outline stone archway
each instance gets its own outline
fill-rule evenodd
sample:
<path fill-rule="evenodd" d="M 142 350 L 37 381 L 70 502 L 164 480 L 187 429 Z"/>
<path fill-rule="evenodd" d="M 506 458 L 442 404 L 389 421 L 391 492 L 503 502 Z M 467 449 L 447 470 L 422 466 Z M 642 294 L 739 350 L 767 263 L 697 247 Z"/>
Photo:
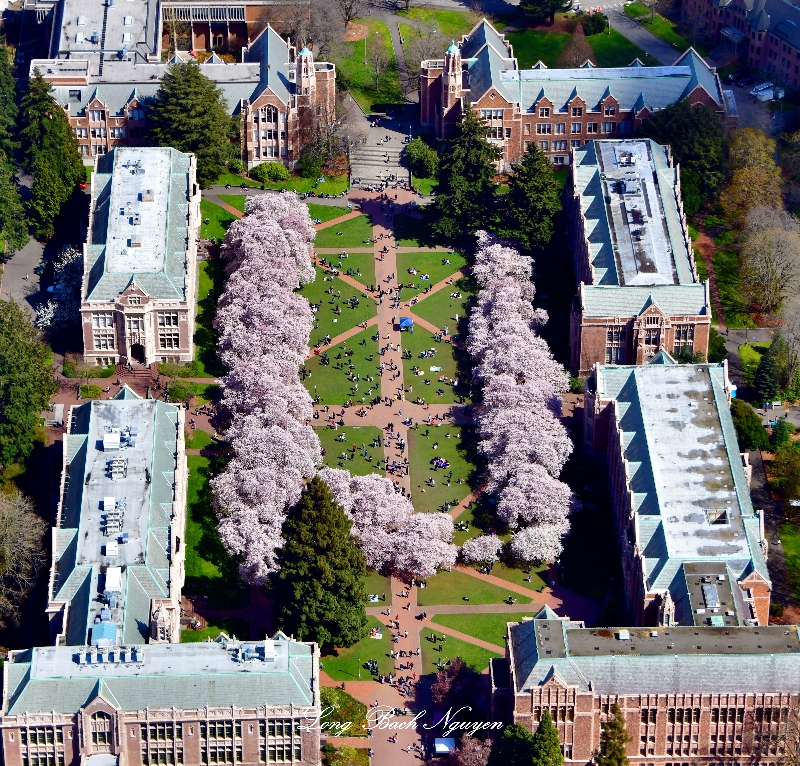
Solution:
<path fill-rule="evenodd" d="M 145 363 L 145 350 L 143 345 L 138 343 L 131 346 L 131 359 L 136 362 L 143 364 Z"/>

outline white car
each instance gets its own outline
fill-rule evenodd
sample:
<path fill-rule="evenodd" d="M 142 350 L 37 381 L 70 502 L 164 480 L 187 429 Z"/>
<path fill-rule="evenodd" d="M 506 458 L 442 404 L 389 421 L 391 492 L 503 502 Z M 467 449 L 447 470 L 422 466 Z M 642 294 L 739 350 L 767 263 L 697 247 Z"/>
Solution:
<path fill-rule="evenodd" d="M 750 91 L 750 95 L 756 96 L 763 91 L 773 88 L 774 83 L 770 82 L 766 82 L 756 86 Z"/>

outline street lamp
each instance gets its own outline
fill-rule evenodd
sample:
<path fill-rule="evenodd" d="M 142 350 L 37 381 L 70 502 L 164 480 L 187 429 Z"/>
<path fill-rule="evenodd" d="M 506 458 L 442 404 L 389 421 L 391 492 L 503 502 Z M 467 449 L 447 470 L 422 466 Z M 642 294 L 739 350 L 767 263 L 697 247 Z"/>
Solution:
<path fill-rule="evenodd" d="M 361 661 L 359 656 L 358 658 L 358 677 L 359 681 L 361 677 Z"/>

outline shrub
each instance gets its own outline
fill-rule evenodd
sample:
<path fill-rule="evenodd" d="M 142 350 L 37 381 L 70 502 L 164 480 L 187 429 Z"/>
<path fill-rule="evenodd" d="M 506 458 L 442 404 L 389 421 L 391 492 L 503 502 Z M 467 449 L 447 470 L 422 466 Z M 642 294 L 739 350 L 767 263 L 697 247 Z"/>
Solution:
<path fill-rule="evenodd" d="M 606 31 L 608 24 L 608 17 L 604 14 L 600 12 L 596 12 L 591 14 L 581 13 L 577 15 L 578 22 L 583 28 L 585 36 L 589 36 Z"/>
<path fill-rule="evenodd" d="M 570 377 L 569 389 L 570 393 L 577 394 L 583 394 L 585 391 L 586 377 Z"/>
<path fill-rule="evenodd" d="M 108 378 L 114 375 L 116 370 L 115 365 L 110 365 L 106 367 L 85 364 L 79 359 L 78 355 L 70 353 L 65 355 L 63 365 L 63 373 L 65 377 L 72 378 Z"/>
<path fill-rule="evenodd" d="M 311 147 L 306 150 L 301 157 L 298 163 L 298 169 L 302 177 L 307 178 L 316 178 L 320 176 L 324 163 L 323 157 Z"/>
<path fill-rule="evenodd" d="M 769 449 L 769 439 L 760 418 L 748 404 L 738 399 L 733 399 L 731 406 L 731 412 L 740 448 L 744 451 L 749 450 Z"/>
<path fill-rule="evenodd" d="M 791 435 L 795 432 L 795 426 L 784 419 L 780 419 L 772 431 L 770 442 L 775 453 L 783 447 L 792 443 Z"/>
<path fill-rule="evenodd" d="M 254 167 L 249 174 L 251 178 L 261 183 L 274 183 L 288 180 L 291 176 L 288 170 L 281 162 L 264 162 Z"/>
<path fill-rule="evenodd" d="M 80 396 L 85 399 L 100 399 L 102 392 L 100 385 L 91 384 L 85 384 L 80 386 Z"/>
<path fill-rule="evenodd" d="M 367 707 L 345 691 L 337 687 L 321 687 L 320 692 L 322 708 L 325 712 L 321 722 L 322 729 L 326 729 L 326 724 L 331 723 L 341 724 L 350 723 L 350 727 L 345 730 L 334 727 L 328 730 L 338 733 L 342 736 L 367 736 Z"/>
<path fill-rule="evenodd" d="M 708 361 L 711 363 L 718 363 L 723 361 L 727 356 L 727 351 L 725 345 L 725 338 L 715 329 L 711 327 L 710 332 L 709 340 Z"/>
<path fill-rule="evenodd" d="M 438 154 L 419 137 L 417 137 L 410 142 L 406 148 L 406 156 L 408 163 L 413 175 L 423 178 L 432 178 L 436 176 L 439 161 Z"/>
<path fill-rule="evenodd" d="M 245 165 L 243 161 L 239 158 L 232 158 L 228 163 L 228 169 L 233 173 L 237 174 L 241 174 L 245 169 Z"/>
<path fill-rule="evenodd" d="M 170 402 L 176 403 L 189 401 L 196 394 L 190 384 L 182 381 L 171 380 L 169 384 L 168 398 Z"/>

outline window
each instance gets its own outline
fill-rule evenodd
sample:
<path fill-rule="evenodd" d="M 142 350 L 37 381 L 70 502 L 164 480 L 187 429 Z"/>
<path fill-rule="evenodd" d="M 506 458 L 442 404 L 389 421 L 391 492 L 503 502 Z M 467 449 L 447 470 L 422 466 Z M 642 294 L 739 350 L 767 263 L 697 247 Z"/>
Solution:
<path fill-rule="evenodd" d="M 628 121 L 624 121 L 619 124 L 619 133 L 626 134 L 630 133 L 631 123 Z"/>
<path fill-rule="evenodd" d="M 144 332 L 144 317 L 131 317 L 127 319 L 127 329 L 129 333 L 134 332 Z"/>
<path fill-rule="evenodd" d="M 178 327 L 178 316 L 177 312 L 158 312 L 158 327 Z"/>
<path fill-rule="evenodd" d="M 581 117 L 583 114 L 583 108 L 581 107 L 572 107 L 571 113 L 572 117 Z"/>
<path fill-rule="evenodd" d="M 567 140 L 557 140 L 552 142 L 553 151 L 567 151 Z"/>
<path fill-rule="evenodd" d="M 137 295 L 129 295 L 128 297 L 128 301 L 129 305 L 140 305 L 141 303 L 141 296 Z"/>
<path fill-rule="evenodd" d="M 548 135 L 552 133 L 552 125 L 548 123 L 541 123 L 536 125 L 536 133 L 540 135 Z"/>
<path fill-rule="evenodd" d="M 539 108 L 539 117 L 542 118 L 546 118 L 550 117 L 550 108 L 548 107 L 541 107 L 543 108 Z"/>
<path fill-rule="evenodd" d="M 616 106 L 606 106 L 604 109 L 604 115 L 607 116 L 614 116 L 616 113 Z"/>
<path fill-rule="evenodd" d="M 113 138 L 126 138 L 126 127 L 110 127 L 110 136 Z"/>
<path fill-rule="evenodd" d="M 562 135 L 566 133 L 566 123 L 556 123 L 555 128 L 555 133 L 558 134 Z"/>
<path fill-rule="evenodd" d="M 659 337 L 660 333 L 658 329 L 647 329 L 645 332 L 645 345 L 652 346 L 657 346 L 659 342 Z M 687 717 L 687 723 L 689 722 Z"/>
<path fill-rule="evenodd" d="M 587 123 L 587 133 L 592 133 L 597 134 L 599 131 L 599 123 L 593 122 L 589 122 L 591 123 Z"/>
<path fill-rule="evenodd" d="M 549 151 L 549 141 L 539 141 L 538 144 L 538 148 L 543 151 Z"/>
<path fill-rule="evenodd" d="M 507 139 L 511 138 L 512 130 L 510 127 L 506 127 L 505 130 L 505 138 Z"/>
<path fill-rule="evenodd" d="M 531 128 L 531 124 L 529 123 L 525 123 L 524 126 L 524 134 L 526 135 L 530 135 Z"/>
<path fill-rule="evenodd" d="M 567 158 L 564 156 L 556 156 L 552 158 L 552 161 L 554 165 L 562 165 L 566 164 Z"/>
<path fill-rule="evenodd" d="M 102 313 L 96 313 L 92 315 L 92 324 L 94 328 L 104 328 L 113 327 L 113 312 L 104 312 Z"/>
<path fill-rule="evenodd" d="M 574 134 L 580 134 L 582 131 L 582 123 L 578 122 L 575 122 L 571 123 L 571 133 Z"/>
<path fill-rule="evenodd" d="M 504 109 L 481 109 L 481 116 L 483 119 L 498 120 L 502 120 Z"/>
<path fill-rule="evenodd" d="M 99 711 L 91 716 L 91 725 L 92 743 L 96 745 L 105 745 L 110 744 L 111 720 L 110 715 L 101 711 Z"/>
<path fill-rule="evenodd" d="M 570 144 L 571 148 L 578 148 L 581 146 L 581 142 L 582 143 L 580 139 L 572 139 L 571 141 L 570 139 Z"/>
<path fill-rule="evenodd" d="M 617 123 L 615 122 L 602 122 L 602 133 L 612 133 L 616 131 L 616 127 Z"/>

